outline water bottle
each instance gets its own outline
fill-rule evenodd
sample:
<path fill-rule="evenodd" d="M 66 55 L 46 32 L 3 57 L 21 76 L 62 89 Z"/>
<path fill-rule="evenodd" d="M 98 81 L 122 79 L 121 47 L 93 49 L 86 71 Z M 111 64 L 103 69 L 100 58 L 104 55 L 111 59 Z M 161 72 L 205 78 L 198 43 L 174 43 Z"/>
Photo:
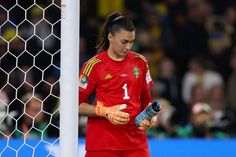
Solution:
<path fill-rule="evenodd" d="M 141 112 L 135 119 L 135 122 L 137 126 L 140 126 L 140 123 L 145 119 L 149 120 L 149 121 L 151 120 L 153 116 L 158 115 L 156 114 L 160 111 L 161 107 L 159 103 L 158 102 L 154 102 L 152 103 L 146 107 L 146 109 Z"/>

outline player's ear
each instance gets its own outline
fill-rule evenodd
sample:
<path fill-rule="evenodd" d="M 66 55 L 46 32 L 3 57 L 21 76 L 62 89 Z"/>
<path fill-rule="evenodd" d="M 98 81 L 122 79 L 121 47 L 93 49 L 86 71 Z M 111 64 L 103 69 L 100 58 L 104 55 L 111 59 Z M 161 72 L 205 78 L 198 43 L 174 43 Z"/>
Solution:
<path fill-rule="evenodd" d="M 113 38 L 113 36 L 110 32 L 108 35 L 108 39 L 110 42 Z"/>

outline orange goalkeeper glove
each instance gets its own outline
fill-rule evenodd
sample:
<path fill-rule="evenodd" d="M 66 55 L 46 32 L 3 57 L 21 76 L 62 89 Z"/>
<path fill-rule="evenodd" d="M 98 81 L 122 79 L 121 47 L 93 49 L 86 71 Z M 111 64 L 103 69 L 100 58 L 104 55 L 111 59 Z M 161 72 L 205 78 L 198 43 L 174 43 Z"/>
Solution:
<path fill-rule="evenodd" d="M 128 113 L 120 111 L 126 108 L 126 104 L 112 106 L 110 107 L 105 107 L 102 102 L 98 101 L 97 100 L 96 109 L 96 113 L 98 116 L 105 117 L 113 124 L 116 125 L 127 124 L 129 122 L 130 118 Z"/>
<path fill-rule="evenodd" d="M 152 117 L 152 119 L 150 121 L 146 119 L 143 120 L 140 124 L 140 125 L 139 129 L 142 130 L 147 130 L 157 125 L 157 116 L 156 116 Z"/>

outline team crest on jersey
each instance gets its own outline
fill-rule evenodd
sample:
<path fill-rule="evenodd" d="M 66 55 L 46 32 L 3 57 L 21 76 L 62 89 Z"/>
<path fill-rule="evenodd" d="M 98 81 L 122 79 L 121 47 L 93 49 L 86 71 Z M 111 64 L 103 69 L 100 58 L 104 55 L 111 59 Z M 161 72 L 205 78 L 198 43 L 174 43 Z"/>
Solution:
<path fill-rule="evenodd" d="M 88 80 L 89 80 L 87 76 L 83 75 L 81 75 L 80 78 L 79 83 L 79 87 L 86 89 L 88 84 Z"/>
<path fill-rule="evenodd" d="M 134 66 L 133 73 L 136 79 L 137 78 L 138 78 L 140 74 L 140 70 L 136 67 L 135 68 Z"/>

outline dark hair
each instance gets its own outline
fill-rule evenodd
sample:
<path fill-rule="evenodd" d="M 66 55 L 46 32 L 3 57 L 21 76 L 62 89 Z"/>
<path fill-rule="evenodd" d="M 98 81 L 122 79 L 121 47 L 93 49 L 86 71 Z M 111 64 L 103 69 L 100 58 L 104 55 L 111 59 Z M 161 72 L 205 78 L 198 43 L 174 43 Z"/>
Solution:
<path fill-rule="evenodd" d="M 106 19 L 103 26 L 103 29 L 97 42 L 96 48 L 98 52 L 104 51 L 104 50 L 108 49 L 109 45 L 108 34 L 111 33 L 113 35 L 118 32 L 120 32 L 123 28 L 123 30 L 130 31 L 131 32 L 135 30 L 135 27 L 132 21 L 124 16 L 117 12 L 110 14 Z"/>

